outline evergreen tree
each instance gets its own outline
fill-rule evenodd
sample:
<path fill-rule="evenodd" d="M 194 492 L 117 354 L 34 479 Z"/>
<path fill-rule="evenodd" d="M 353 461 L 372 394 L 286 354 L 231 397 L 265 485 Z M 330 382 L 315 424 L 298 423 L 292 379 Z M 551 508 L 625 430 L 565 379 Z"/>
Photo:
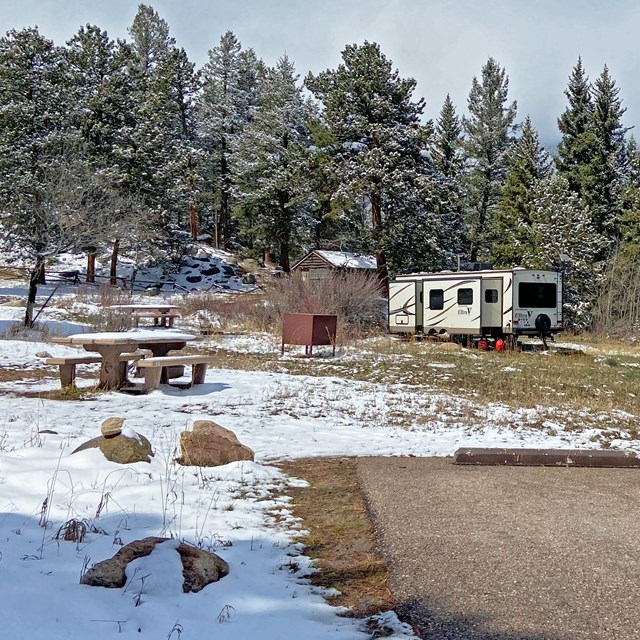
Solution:
<path fill-rule="evenodd" d="M 624 173 L 620 199 L 621 203 L 620 234 L 622 244 L 635 244 L 640 246 L 640 153 L 635 138 L 631 137 L 626 146 L 625 156 L 627 160 Z"/>
<path fill-rule="evenodd" d="M 292 62 L 284 55 L 274 68 L 267 69 L 259 84 L 259 100 L 261 106 L 254 119 L 245 129 L 239 141 L 238 150 L 233 156 L 240 200 L 246 215 L 244 219 L 245 233 L 251 234 L 267 253 L 273 249 L 283 270 L 289 272 L 290 258 L 298 239 L 310 231 L 310 195 L 305 172 L 306 163 L 305 156 L 310 145 L 310 136 L 307 124 L 313 114 L 312 105 L 303 97 Z"/>
<path fill-rule="evenodd" d="M 227 31 L 221 38 L 218 46 L 209 51 L 209 61 L 203 70 L 204 89 L 199 102 L 199 112 L 203 142 L 206 152 L 206 161 L 203 165 L 206 175 L 205 180 L 210 197 L 210 205 L 214 211 L 214 237 L 216 246 L 230 246 L 234 233 L 232 226 L 233 194 L 234 179 L 231 170 L 233 149 L 238 139 L 252 118 L 257 104 L 257 75 L 258 63 L 253 49 L 242 51 L 241 44 L 231 31 Z"/>
<path fill-rule="evenodd" d="M 495 239 L 492 250 L 492 261 L 497 268 L 508 268 L 522 265 L 525 256 L 530 255 L 535 251 L 533 232 L 533 224 L 536 208 L 536 199 L 540 181 L 550 177 L 552 170 L 552 161 L 540 144 L 538 134 L 527 115 L 523 124 L 521 137 L 510 147 L 507 159 L 507 170 L 501 197 L 496 210 L 494 226 L 495 232 Z"/>
<path fill-rule="evenodd" d="M 594 183 L 585 198 L 591 207 L 594 230 L 610 239 L 612 245 L 620 239 L 620 227 L 621 205 L 620 195 L 622 184 L 622 178 L 626 161 L 625 155 L 626 151 L 625 136 L 627 128 L 623 127 L 621 120 L 626 110 L 622 105 L 615 82 L 610 76 L 606 64 L 601 74 L 594 83 L 592 121 L 596 144 L 594 161 Z"/>
<path fill-rule="evenodd" d="M 491 235 L 494 211 L 502 189 L 506 166 L 507 151 L 512 140 L 513 125 L 517 108 L 516 101 L 507 106 L 508 86 L 509 82 L 505 72 L 494 58 L 490 58 L 481 70 L 481 81 L 474 77 L 468 100 L 469 116 L 463 119 L 465 134 L 465 148 L 469 165 L 468 169 L 467 190 L 468 199 L 467 218 L 470 247 L 469 256 L 472 261 L 490 256 L 492 242 Z"/>
<path fill-rule="evenodd" d="M 168 24 L 149 6 L 140 4 L 131 29 L 132 43 L 127 49 L 132 108 L 128 135 L 118 150 L 131 193 L 138 193 L 149 208 L 161 215 L 166 227 L 182 226 L 188 218 L 191 234 L 195 237 L 197 233 L 195 209 L 196 193 L 194 164 L 197 160 L 197 145 L 195 125 L 194 100 L 200 87 L 198 75 L 184 50 L 175 48 L 175 41 L 170 37 Z"/>
<path fill-rule="evenodd" d="M 456 268 L 458 259 L 466 250 L 465 240 L 466 232 L 464 221 L 464 163 L 462 125 L 449 95 L 447 95 L 435 126 L 431 150 L 435 191 L 433 204 L 438 221 L 438 227 L 441 231 L 440 237 L 437 243 L 440 249 L 440 260 L 429 268 Z"/>
<path fill-rule="evenodd" d="M 596 147 L 593 123 L 593 102 L 590 84 L 580 58 L 571 73 L 565 95 L 570 103 L 558 120 L 558 126 L 563 138 L 558 146 L 558 155 L 556 161 L 558 172 L 565 177 L 571 190 L 586 199 L 593 183 L 593 177 L 592 172 Z"/>
<path fill-rule="evenodd" d="M 546 269 L 564 269 L 564 288 L 565 326 L 571 325 L 578 328 L 587 328 L 590 324 L 598 284 L 602 276 L 601 265 L 596 264 L 595 260 L 604 240 L 593 228 L 590 211 L 582 199 L 569 188 L 568 180 L 560 175 L 539 180 L 533 222 L 534 246 L 529 256 L 523 256 L 523 267 Z M 563 268 L 561 254 L 569 256 L 569 262 Z"/>
<path fill-rule="evenodd" d="M 379 278 L 386 285 L 388 279 L 385 250 L 392 238 L 385 238 L 385 220 L 403 193 L 410 197 L 418 182 L 417 177 L 425 172 L 425 164 L 422 153 L 426 145 L 430 129 L 419 124 L 424 105 L 423 99 L 414 103 L 411 98 L 416 84 L 414 79 L 402 79 L 376 43 L 365 42 L 362 46 L 348 45 L 342 53 L 343 61 L 336 70 L 328 70 L 315 76 L 310 74 L 305 82 L 324 107 L 324 119 L 337 143 L 333 158 L 335 170 L 340 184 L 336 199 L 354 203 L 361 197 L 366 198 L 370 211 L 373 246 L 376 256 Z"/>
<path fill-rule="evenodd" d="M 52 207 L 48 194 L 47 169 L 60 154 L 64 146 L 67 114 L 66 75 L 62 51 L 32 27 L 21 31 L 10 31 L 0 41 L 0 189 L 2 240 L 8 245 L 16 244 L 27 252 L 32 265 L 25 324 L 30 324 L 38 283 L 43 277 L 45 261 L 48 256 L 60 251 L 63 243 L 55 231 L 58 214 Z"/>

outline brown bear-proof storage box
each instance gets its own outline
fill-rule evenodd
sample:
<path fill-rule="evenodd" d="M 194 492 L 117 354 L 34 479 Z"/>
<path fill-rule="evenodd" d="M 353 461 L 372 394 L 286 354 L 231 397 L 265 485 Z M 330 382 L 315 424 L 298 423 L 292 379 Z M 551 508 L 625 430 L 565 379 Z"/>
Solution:
<path fill-rule="evenodd" d="M 305 355 L 312 356 L 313 346 L 332 345 L 332 355 L 335 355 L 335 350 L 337 319 L 337 315 L 294 313 L 287 313 L 283 315 L 282 353 L 284 353 L 285 344 L 300 345 L 305 345 Z"/>

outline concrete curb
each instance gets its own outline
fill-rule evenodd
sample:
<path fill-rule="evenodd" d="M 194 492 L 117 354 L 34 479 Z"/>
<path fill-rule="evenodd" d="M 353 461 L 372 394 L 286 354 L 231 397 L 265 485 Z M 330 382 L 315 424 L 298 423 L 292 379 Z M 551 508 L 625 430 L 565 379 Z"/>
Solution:
<path fill-rule="evenodd" d="M 629 468 L 640 468 L 640 459 L 633 453 L 620 451 L 598 450 L 552 449 L 484 448 L 460 448 L 454 454 L 453 464 L 466 465 L 536 466 L 596 467 Z"/>

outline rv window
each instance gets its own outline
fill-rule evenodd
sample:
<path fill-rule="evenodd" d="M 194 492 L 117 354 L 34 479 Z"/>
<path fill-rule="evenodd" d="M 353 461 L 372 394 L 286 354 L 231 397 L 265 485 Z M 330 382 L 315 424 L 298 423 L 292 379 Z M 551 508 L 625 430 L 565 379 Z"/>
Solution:
<path fill-rule="evenodd" d="M 557 289 L 555 283 L 539 283 L 523 282 L 519 284 L 518 294 L 519 292 L 519 307 L 546 308 L 555 308 L 557 304 Z"/>
<path fill-rule="evenodd" d="M 429 308 L 432 310 L 442 310 L 444 307 L 444 293 L 443 289 L 429 290 Z"/>
<path fill-rule="evenodd" d="M 494 289 L 489 289 L 485 290 L 485 302 L 490 303 L 497 303 L 498 301 L 498 290 Z"/>
<path fill-rule="evenodd" d="M 458 290 L 457 297 L 457 301 L 459 305 L 463 305 L 468 306 L 473 304 L 473 290 L 470 288 L 463 288 Z"/>

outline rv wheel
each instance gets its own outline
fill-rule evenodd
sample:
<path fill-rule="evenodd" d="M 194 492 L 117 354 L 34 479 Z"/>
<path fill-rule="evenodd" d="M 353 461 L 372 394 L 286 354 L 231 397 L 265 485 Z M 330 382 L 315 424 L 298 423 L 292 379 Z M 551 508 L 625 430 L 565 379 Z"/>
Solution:
<path fill-rule="evenodd" d="M 539 314 L 535 320 L 535 326 L 538 331 L 543 335 L 549 332 L 551 325 L 551 321 L 548 315 L 544 314 Z"/>

